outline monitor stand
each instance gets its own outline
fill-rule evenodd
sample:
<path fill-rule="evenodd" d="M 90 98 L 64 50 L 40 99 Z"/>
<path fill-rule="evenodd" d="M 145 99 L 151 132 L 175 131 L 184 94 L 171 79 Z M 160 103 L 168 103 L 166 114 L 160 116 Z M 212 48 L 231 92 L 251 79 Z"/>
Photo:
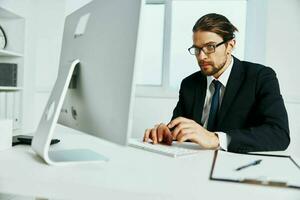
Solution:
<path fill-rule="evenodd" d="M 50 145 L 51 140 L 53 136 L 54 130 L 57 124 L 58 119 L 69 85 L 71 81 L 72 75 L 76 67 L 79 67 L 80 60 L 69 61 L 68 66 L 61 67 L 56 81 L 53 89 L 47 103 L 40 121 L 39 125 L 35 134 L 33 138 L 32 144 L 32 148 L 47 164 L 52 165 L 64 165 L 69 164 L 84 163 L 99 162 L 108 161 L 108 158 L 89 149 L 75 149 L 57 150 L 49 151 Z"/>

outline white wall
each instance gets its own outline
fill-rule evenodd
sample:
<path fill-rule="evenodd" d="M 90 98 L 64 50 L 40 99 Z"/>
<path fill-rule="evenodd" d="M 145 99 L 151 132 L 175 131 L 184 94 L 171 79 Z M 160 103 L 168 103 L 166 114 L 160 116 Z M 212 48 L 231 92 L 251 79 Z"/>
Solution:
<path fill-rule="evenodd" d="M 64 0 L 65 4 L 65 16 L 69 15 L 70 14 L 76 10 L 82 7 L 88 3 L 92 1 L 93 0 Z"/>
<path fill-rule="evenodd" d="M 299 77 L 300 71 L 299 59 L 300 37 L 300 0 L 268 0 L 267 15 L 267 22 L 266 26 L 267 30 L 266 35 L 266 50 L 265 59 L 266 65 L 271 66 L 276 72 L 280 83 L 281 91 L 284 97 L 289 116 L 290 131 L 291 137 L 291 143 L 288 150 L 299 155 L 300 157 L 300 121 L 299 117 L 300 109 L 300 94 L 299 89 L 300 81 Z"/>
<path fill-rule="evenodd" d="M 267 12 L 267 20 L 268 18 L 267 29 L 268 31 L 266 35 L 266 65 L 272 66 L 276 71 L 278 75 L 281 85 L 282 92 L 288 102 L 295 101 L 300 103 L 299 84 L 300 84 L 299 77 L 299 60 L 300 38 L 300 0 L 291 0 L 287 1 L 283 0 L 277 0 L 273 1 L 269 0 L 269 4 Z"/>
<path fill-rule="evenodd" d="M 140 97 L 136 97 L 134 107 L 133 120 L 133 124 L 132 137 L 142 137 L 146 128 L 149 128 L 154 126 L 155 124 L 160 123 L 168 123 L 170 120 L 172 116 L 172 112 L 177 102 L 177 98 L 160 98 Z"/>

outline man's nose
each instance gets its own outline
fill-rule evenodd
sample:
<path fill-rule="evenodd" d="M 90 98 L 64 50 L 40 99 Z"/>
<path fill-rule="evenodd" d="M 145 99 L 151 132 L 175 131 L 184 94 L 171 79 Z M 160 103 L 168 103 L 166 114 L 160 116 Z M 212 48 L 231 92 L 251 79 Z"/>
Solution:
<path fill-rule="evenodd" d="M 205 60 L 203 59 L 207 58 L 207 56 L 202 49 L 201 49 L 198 55 L 197 56 L 198 59 L 201 60 Z"/>

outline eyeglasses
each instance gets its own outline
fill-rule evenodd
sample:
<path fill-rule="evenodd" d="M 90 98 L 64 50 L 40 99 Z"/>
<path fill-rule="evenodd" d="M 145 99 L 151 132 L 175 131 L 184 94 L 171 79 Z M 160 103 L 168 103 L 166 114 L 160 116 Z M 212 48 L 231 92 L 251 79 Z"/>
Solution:
<path fill-rule="evenodd" d="M 234 38 L 230 38 L 230 39 L 223 41 L 217 44 L 207 44 L 201 48 L 197 47 L 193 45 L 192 47 L 188 48 L 189 53 L 192 55 L 199 55 L 201 51 L 201 50 L 207 55 L 215 52 L 215 49 L 219 46 L 223 44 L 224 44 Z"/>

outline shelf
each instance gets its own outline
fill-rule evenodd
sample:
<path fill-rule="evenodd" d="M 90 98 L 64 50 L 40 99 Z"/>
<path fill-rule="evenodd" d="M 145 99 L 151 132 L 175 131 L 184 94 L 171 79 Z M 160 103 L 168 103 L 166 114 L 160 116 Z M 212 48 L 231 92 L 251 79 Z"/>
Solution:
<path fill-rule="evenodd" d="M 1 56 L 5 57 L 3 56 L 10 57 L 22 57 L 23 55 L 19 53 L 14 52 L 5 50 L 0 50 L 0 56 Z"/>
<path fill-rule="evenodd" d="M 0 85 L 0 93 L 1 109 L 2 113 L 1 114 L 2 118 L 8 118 L 13 119 L 13 131 L 22 131 L 23 125 L 23 103 L 24 89 L 23 85 L 24 73 L 24 56 L 25 24 L 25 17 L 14 11 L 15 10 L 20 10 L 17 8 L 10 9 L 10 4 L 4 4 L 0 3 L 0 23 L 5 32 L 8 37 L 8 43 L 5 49 L 0 49 L 0 63 L 13 63 L 17 64 L 17 86 L 6 86 Z M 5 5 L 9 6 L 7 9 Z"/>
<path fill-rule="evenodd" d="M 22 90 L 22 87 L 14 87 L 4 86 L 0 86 L 0 91 L 13 91 Z"/>

